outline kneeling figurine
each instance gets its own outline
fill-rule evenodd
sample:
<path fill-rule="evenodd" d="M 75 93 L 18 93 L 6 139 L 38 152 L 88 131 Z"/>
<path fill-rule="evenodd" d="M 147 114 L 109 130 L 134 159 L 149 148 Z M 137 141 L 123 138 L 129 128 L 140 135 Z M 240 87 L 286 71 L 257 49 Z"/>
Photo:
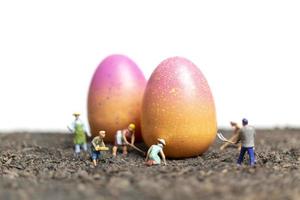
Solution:
<path fill-rule="evenodd" d="M 150 166 L 153 165 L 157 165 L 161 164 L 161 159 L 158 154 L 160 154 L 163 160 L 164 165 L 167 165 L 165 155 L 163 151 L 163 147 L 167 144 L 166 143 L 164 139 L 157 139 L 158 143 L 154 145 L 151 146 L 148 151 L 146 157 L 145 162 L 146 160 L 146 165 Z"/>

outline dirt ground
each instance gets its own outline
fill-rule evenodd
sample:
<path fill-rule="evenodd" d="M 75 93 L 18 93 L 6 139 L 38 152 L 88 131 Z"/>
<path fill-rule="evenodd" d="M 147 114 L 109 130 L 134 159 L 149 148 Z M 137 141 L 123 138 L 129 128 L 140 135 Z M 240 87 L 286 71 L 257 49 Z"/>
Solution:
<path fill-rule="evenodd" d="M 119 156 L 112 160 L 110 151 L 105 154 L 97 167 L 93 167 L 88 155 L 78 159 L 73 157 L 72 135 L 56 133 L 47 134 L 31 133 L 22 133 L 0 134 L 0 200 L 53 199 L 58 200 L 62 199 L 83 200 L 89 199 L 98 200 L 104 199 L 108 200 L 119 199 L 158 199 L 171 200 L 194 199 L 216 199 L 220 200 L 245 199 L 300 199 L 300 130 L 287 129 L 283 130 L 258 130 L 256 140 L 257 168 L 247 167 L 247 155 L 242 168 L 236 168 L 236 160 L 239 152 L 234 147 L 228 148 L 222 152 L 218 149 L 222 143 L 216 139 L 215 143 L 204 155 L 192 158 L 180 160 L 168 160 L 168 166 L 148 167 L 144 165 L 144 158 L 137 152 L 132 149 L 127 157 Z M 229 136 L 229 132 L 225 132 L 225 136 Z M 145 148 L 141 143 L 140 147 Z"/>

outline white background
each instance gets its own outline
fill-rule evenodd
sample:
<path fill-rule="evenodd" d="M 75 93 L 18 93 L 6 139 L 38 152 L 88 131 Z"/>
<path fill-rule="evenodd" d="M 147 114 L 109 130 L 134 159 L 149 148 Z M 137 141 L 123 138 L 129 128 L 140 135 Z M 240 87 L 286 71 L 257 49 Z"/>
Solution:
<path fill-rule="evenodd" d="M 228 127 L 230 119 L 238 121 L 243 117 L 247 117 L 250 123 L 257 126 L 280 127 L 300 125 L 299 87 L 300 47 L 300 4 L 296 1 L 216 1 L 160 0 L 144 1 L 140 0 L 104 1 L 53 0 L 49 1 L 33 0 L 0 1 L 0 131 L 24 130 L 66 130 L 66 125 L 73 119 L 71 114 L 75 111 L 83 112 L 83 119 L 86 120 L 86 104 L 88 88 L 94 71 L 103 58 L 111 54 L 119 53 L 127 55 L 137 63 L 148 79 L 155 68 L 162 60 L 172 56 L 183 56 L 195 63 L 205 75 L 211 88 L 215 101 L 217 112 L 218 126 Z"/>

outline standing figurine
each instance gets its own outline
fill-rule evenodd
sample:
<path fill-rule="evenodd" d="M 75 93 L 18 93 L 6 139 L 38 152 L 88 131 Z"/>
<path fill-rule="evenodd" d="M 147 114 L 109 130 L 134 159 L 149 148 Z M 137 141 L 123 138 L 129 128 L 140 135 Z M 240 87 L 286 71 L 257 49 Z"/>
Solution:
<path fill-rule="evenodd" d="M 239 157 L 237 161 L 237 165 L 240 166 L 243 161 L 245 152 L 247 151 L 248 155 L 249 155 L 250 163 L 251 166 L 254 166 L 256 162 L 255 158 L 254 145 L 255 136 L 256 132 L 253 126 L 249 126 L 248 124 L 248 120 L 244 118 L 242 121 L 243 126 L 240 130 L 239 133 L 239 137 L 236 143 L 239 141 L 241 141 L 242 145 Z"/>
<path fill-rule="evenodd" d="M 75 154 L 76 157 L 79 156 L 80 152 L 80 148 L 81 146 L 86 153 L 87 151 L 87 145 L 86 134 L 90 137 L 91 135 L 87 130 L 84 125 L 84 124 L 79 117 L 80 115 L 80 113 L 76 112 L 72 114 L 75 118 L 75 119 L 67 128 L 73 133 L 74 133 Z"/>
<path fill-rule="evenodd" d="M 237 144 L 236 144 L 239 137 L 239 133 L 240 127 L 236 122 L 232 122 L 231 120 L 230 125 L 234 128 L 233 135 L 232 134 L 231 138 L 227 139 L 231 142 L 225 142 L 220 148 L 220 150 L 224 150 L 225 148 L 231 144 L 232 146 L 234 142 L 236 146 L 237 145 L 237 147 L 240 151 L 241 147 L 241 144 Z"/>
<path fill-rule="evenodd" d="M 163 160 L 165 166 L 166 164 L 167 166 L 165 155 L 163 151 L 163 148 L 166 144 L 164 139 L 158 139 L 158 143 L 156 145 L 152 145 L 149 149 L 147 153 L 146 160 L 145 158 L 146 164 L 146 165 L 150 166 L 153 165 L 157 165 L 161 164 L 161 160 L 158 154 L 160 154 Z"/>
<path fill-rule="evenodd" d="M 99 130 L 99 136 L 94 137 L 91 143 L 92 145 L 91 150 L 92 148 L 92 160 L 95 167 L 97 165 L 97 161 L 100 157 L 101 155 L 101 151 L 106 150 L 108 150 L 109 149 L 105 146 L 103 138 L 104 140 L 105 136 L 105 131 L 101 130 L 100 132 Z"/>
<path fill-rule="evenodd" d="M 123 147 L 123 155 L 127 155 L 127 145 L 134 146 L 135 138 L 135 124 L 131 123 L 132 124 L 129 124 L 128 128 L 121 130 L 119 130 L 116 132 L 114 145 L 112 149 L 112 153 L 114 157 L 116 156 L 119 145 Z M 128 139 L 130 139 L 130 143 L 129 144 Z"/>

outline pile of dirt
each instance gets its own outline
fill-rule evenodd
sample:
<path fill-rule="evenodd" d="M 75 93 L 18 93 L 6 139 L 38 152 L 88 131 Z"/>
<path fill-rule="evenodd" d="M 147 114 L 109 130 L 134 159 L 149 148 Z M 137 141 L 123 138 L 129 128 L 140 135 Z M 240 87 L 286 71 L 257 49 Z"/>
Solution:
<path fill-rule="evenodd" d="M 219 148 L 222 142 L 217 141 L 204 155 L 192 158 L 179 160 L 167 160 L 169 165 L 148 167 L 144 163 L 144 158 L 137 152 L 131 149 L 127 158 L 119 155 L 116 159 L 112 158 L 110 152 L 105 153 L 97 167 L 93 167 L 88 155 L 83 154 L 79 159 L 73 156 L 72 134 L 39 134 L 28 133 L 0 134 L 0 199 L 40 199 L 47 200 L 53 199 L 57 200 L 64 199 L 68 200 L 85 199 L 163 199 L 167 200 L 196 199 L 279 199 L 299 199 L 300 193 L 300 130 L 258 130 L 256 140 L 257 168 L 252 168 L 247 165 L 247 155 L 242 168 L 236 168 L 236 162 L 239 152 L 234 147 L 228 148 L 221 152 Z M 139 147 L 146 149 L 144 145 L 139 143 Z"/>

